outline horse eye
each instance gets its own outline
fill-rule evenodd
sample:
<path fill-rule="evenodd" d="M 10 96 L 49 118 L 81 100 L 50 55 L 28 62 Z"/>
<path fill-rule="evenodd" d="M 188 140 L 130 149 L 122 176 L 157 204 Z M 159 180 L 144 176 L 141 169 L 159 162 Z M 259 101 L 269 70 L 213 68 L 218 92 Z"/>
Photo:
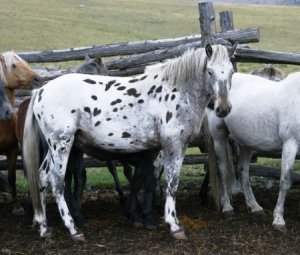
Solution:
<path fill-rule="evenodd" d="M 212 70 L 209 70 L 207 71 L 209 76 L 212 76 L 213 74 Z"/>
<path fill-rule="evenodd" d="M 12 68 L 16 68 L 16 65 L 14 64 L 12 64 Z"/>

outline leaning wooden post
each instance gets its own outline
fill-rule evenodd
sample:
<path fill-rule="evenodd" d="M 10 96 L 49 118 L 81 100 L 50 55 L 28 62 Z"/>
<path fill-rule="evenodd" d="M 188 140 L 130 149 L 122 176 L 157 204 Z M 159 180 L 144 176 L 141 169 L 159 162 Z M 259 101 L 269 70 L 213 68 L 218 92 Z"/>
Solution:
<path fill-rule="evenodd" d="M 203 48 L 207 43 L 213 44 L 213 38 L 216 32 L 215 17 L 215 13 L 213 5 L 211 2 L 204 2 L 202 3 L 198 3 L 199 13 L 200 17 L 199 17 L 201 33 L 201 44 Z"/>
<path fill-rule="evenodd" d="M 233 14 L 232 11 L 223 11 L 219 13 L 220 17 L 220 22 L 221 32 L 225 32 L 234 30 Z M 236 72 L 237 70 L 237 66 L 236 62 L 233 63 L 234 69 Z"/>
<path fill-rule="evenodd" d="M 232 11 L 223 11 L 219 13 L 220 17 L 220 22 L 221 32 L 225 32 L 227 31 L 234 30 L 233 18 L 233 14 Z"/>

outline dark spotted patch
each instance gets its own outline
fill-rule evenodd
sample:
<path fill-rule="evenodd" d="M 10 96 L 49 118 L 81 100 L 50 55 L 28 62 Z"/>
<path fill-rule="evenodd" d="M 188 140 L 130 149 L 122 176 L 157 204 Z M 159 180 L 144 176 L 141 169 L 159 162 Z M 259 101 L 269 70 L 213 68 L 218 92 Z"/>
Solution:
<path fill-rule="evenodd" d="M 155 75 L 154 78 L 155 79 L 159 76 L 157 75 Z"/>
<path fill-rule="evenodd" d="M 139 105 L 140 104 L 144 103 L 144 101 L 145 100 L 141 99 L 139 100 L 138 101 Z"/>
<path fill-rule="evenodd" d="M 116 146 L 114 144 L 110 143 L 109 142 L 108 146 L 112 147 Z"/>
<path fill-rule="evenodd" d="M 100 125 L 101 122 L 99 121 L 97 121 L 94 126 L 96 127 Z"/>
<path fill-rule="evenodd" d="M 129 138 L 131 135 L 127 132 L 123 132 L 122 134 L 122 138 Z"/>
<path fill-rule="evenodd" d="M 45 191 L 46 187 L 41 187 L 43 188 L 39 188 L 41 189 L 39 190 L 41 193 Z"/>
<path fill-rule="evenodd" d="M 52 146 L 51 141 L 52 140 L 48 139 L 48 143 L 50 147 Z"/>
<path fill-rule="evenodd" d="M 109 133 L 108 136 L 113 136 L 113 133 Z"/>
<path fill-rule="evenodd" d="M 156 87 L 156 85 L 153 85 L 148 92 L 148 95 L 152 94 L 154 91 Z"/>
<path fill-rule="evenodd" d="M 161 96 L 159 99 L 159 102 L 161 102 L 162 98 Z"/>
<path fill-rule="evenodd" d="M 73 108 L 71 111 L 72 114 L 76 112 L 75 108 L 74 110 Z"/>
<path fill-rule="evenodd" d="M 160 93 L 162 90 L 162 86 L 159 86 L 155 91 L 156 93 Z"/>
<path fill-rule="evenodd" d="M 40 114 L 37 114 L 39 121 L 41 118 Z"/>
<path fill-rule="evenodd" d="M 173 114 L 171 114 L 173 113 L 168 111 L 166 115 L 166 123 L 168 123 L 170 119 L 171 119 Z"/>
<path fill-rule="evenodd" d="M 180 106 L 178 103 L 176 106 L 176 110 L 178 110 Z"/>
<path fill-rule="evenodd" d="M 118 108 L 114 108 L 113 111 L 113 112 L 117 112 L 118 110 Z"/>
<path fill-rule="evenodd" d="M 113 81 L 109 81 L 105 86 L 107 87 L 105 87 L 105 91 L 108 91 L 112 85 L 117 81 L 115 80 L 111 80 Z"/>
<path fill-rule="evenodd" d="M 54 151 L 55 151 L 57 147 L 55 143 L 53 147 Z"/>
<path fill-rule="evenodd" d="M 130 82 L 128 83 L 134 83 L 140 80 L 138 79 L 132 79 L 128 81 Z"/>
<path fill-rule="evenodd" d="M 171 96 L 171 100 L 173 101 L 176 97 L 174 94 Z"/>
<path fill-rule="evenodd" d="M 121 85 L 121 83 L 117 83 L 113 86 L 116 87 L 118 86 Z"/>
<path fill-rule="evenodd" d="M 97 100 L 97 96 L 93 95 L 92 94 L 91 98 L 96 101 Z"/>
<path fill-rule="evenodd" d="M 127 94 L 130 96 L 138 97 L 142 94 L 138 94 L 135 88 L 132 88 L 127 90 Z"/>
<path fill-rule="evenodd" d="M 100 85 L 103 85 L 103 82 L 99 82 Z"/>
<path fill-rule="evenodd" d="M 175 212 L 173 210 L 171 214 L 173 218 L 174 216 L 175 218 Z"/>
<path fill-rule="evenodd" d="M 106 121 L 110 121 L 111 119 L 112 118 L 107 118 Z"/>
<path fill-rule="evenodd" d="M 171 91 L 173 92 L 177 92 L 177 89 L 175 88 Z"/>
<path fill-rule="evenodd" d="M 123 116 L 123 119 L 127 119 L 127 116 Z"/>
<path fill-rule="evenodd" d="M 93 114 L 94 117 L 100 114 L 101 113 L 101 109 L 95 108 L 94 107 Z"/>
<path fill-rule="evenodd" d="M 66 150 L 65 149 L 67 148 L 63 147 L 59 150 L 62 152 Z"/>
<path fill-rule="evenodd" d="M 111 102 L 111 105 L 115 105 L 122 102 L 122 100 L 121 99 L 117 99 L 117 100 Z"/>
<path fill-rule="evenodd" d="M 91 84 L 96 84 L 96 81 L 89 79 L 84 79 L 86 80 L 82 80 L 85 82 Z"/>
<path fill-rule="evenodd" d="M 144 75 L 144 76 L 139 79 L 142 80 L 143 80 L 147 78 L 147 75 Z"/>
<path fill-rule="evenodd" d="M 125 86 L 121 86 L 116 89 L 120 91 L 127 89 L 126 88 Z"/>
<path fill-rule="evenodd" d="M 167 101 L 169 97 L 169 95 L 168 93 L 165 97 L 165 101 Z"/>
<path fill-rule="evenodd" d="M 41 89 L 40 91 L 39 89 L 38 98 L 38 102 L 40 102 L 42 98 L 42 94 L 44 90 L 45 89 Z"/>
<path fill-rule="evenodd" d="M 88 113 L 91 113 L 91 111 L 89 107 L 84 107 L 84 111 Z"/>
<path fill-rule="evenodd" d="M 133 103 L 131 103 L 127 104 L 131 107 L 133 107 Z"/>

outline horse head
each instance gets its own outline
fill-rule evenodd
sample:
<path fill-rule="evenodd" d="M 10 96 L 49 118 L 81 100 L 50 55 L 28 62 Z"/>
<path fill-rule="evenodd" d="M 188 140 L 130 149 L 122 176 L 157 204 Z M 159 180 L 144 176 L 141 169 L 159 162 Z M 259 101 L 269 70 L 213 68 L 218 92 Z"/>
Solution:
<path fill-rule="evenodd" d="M 103 62 L 101 57 L 99 56 L 95 56 L 97 57 L 93 58 L 88 55 L 86 55 L 85 58 L 85 63 L 79 68 L 78 72 L 81 73 L 89 74 L 94 75 L 108 75 L 108 71 L 106 66 Z"/>
<path fill-rule="evenodd" d="M 228 98 L 228 94 L 231 87 L 231 79 L 234 72 L 234 68 L 230 60 L 234 53 L 237 47 L 237 43 L 235 43 L 232 48 L 226 49 L 225 47 L 216 45 L 217 46 L 212 46 L 208 43 L 205 48 L 207 59 L 205 74 L 206 80 L 206 90 L 209 95 L 211 95 L 214 102 L 214 109 L 218 117 L 226 117 L 230 112 L 232 107 L 230 102 Z"/>
<path fill-rule="evenodd" d="M 14 52 L 7 52 L 0 54 L 0 77 L 4 82 L 6 88 L 15 89 L 19 88 L 26 89 L 36 88 L 42 86 L 42 80 L 40 76 L 36 72 L 32 70 L 26 62 Z"/>

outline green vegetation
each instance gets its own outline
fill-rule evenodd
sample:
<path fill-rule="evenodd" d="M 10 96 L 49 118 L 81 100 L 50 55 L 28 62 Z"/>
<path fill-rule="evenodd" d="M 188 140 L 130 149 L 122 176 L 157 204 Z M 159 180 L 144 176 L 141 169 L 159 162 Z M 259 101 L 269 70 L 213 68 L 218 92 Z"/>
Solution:
<path fill-rule="evenodd" d="M 0 45 L 0 52 L 11 50 L 22 51 L 59 49 L 101 44 L 141 40 L 177 37 L 199 33 L 198 8 L 196 1 L 180 0 L 115 0 L 108 1 L 102 0 L 91 0 L 87 1 L 79 0 L 49 0 L 45 1 L 35 0 L 1 0 L 0 17 L 0 32 L 1 36 Z M 300 7 L 265 6 L 234 4 L 215 4 L 217 20 L 219 11 L 232 10 L 234 15 L 235 28 L 260 27 L 261 39 L 259 43 L 251 44 L 250 47 L 270 50 L 300 53 L 300 11 Z M 90 170 L 88 182 L 93 186 L 99 184 L 104 186 L 113 184 L 112 178 L 107 170 Z M 200 176 L 198 169 L 203 166 L 184 166 L 185 176 L 182 180 Z M 262 65 L 256 64 L 239 64 L 239 71 L 246 72 Z M 282 70 L 287 73 L 299 70 L 298 66 L 281 65 Z M 19 189 L 27 190 L 26 181 L 18 174 Z M 259 163 L 268 164 L 278 164 L 278 161 L 266 159 L 259 159 Z M 198 149 L 189 149 L 189 153 L 198 153 Z M 120 174 L 121 182 L 126 183 L 124 176 Z"/>
<path fill-rule="evenodd" d="M 196 1 L 180 0 L 129 0 L 125 1 L 117 0 L 108 1 L 100 0 L 83 1 L 79 0 L 74 1 L 68 0 L 50 0 L 46 1 L 32 0 L 23 1 L 19 0 L 2 0 L 0 11 L 0 32 L 1 36 L 0 45 L 1 52 L 13 49 L 17 51 L 23 51 L 57 49 L 77 47 L 100 44 L 140 40 L 176 37 L 199 33 L 198 10 Z M 290 52 L 299 52 L 300 31 L 300 7 L 268 6 L 247 5 L 237 4 L 215 4 L 217 20 L 219 11 L 232 10 L 234 15 L 235 28 L 259 27 L 261 32 L 261 41 L 251 46 L 256 48 Z M 239 64 L 240 71 L 247 72 L 259 65 Z M 280 66 L 286 73 L 299 70 L 297 66 Z"/>

